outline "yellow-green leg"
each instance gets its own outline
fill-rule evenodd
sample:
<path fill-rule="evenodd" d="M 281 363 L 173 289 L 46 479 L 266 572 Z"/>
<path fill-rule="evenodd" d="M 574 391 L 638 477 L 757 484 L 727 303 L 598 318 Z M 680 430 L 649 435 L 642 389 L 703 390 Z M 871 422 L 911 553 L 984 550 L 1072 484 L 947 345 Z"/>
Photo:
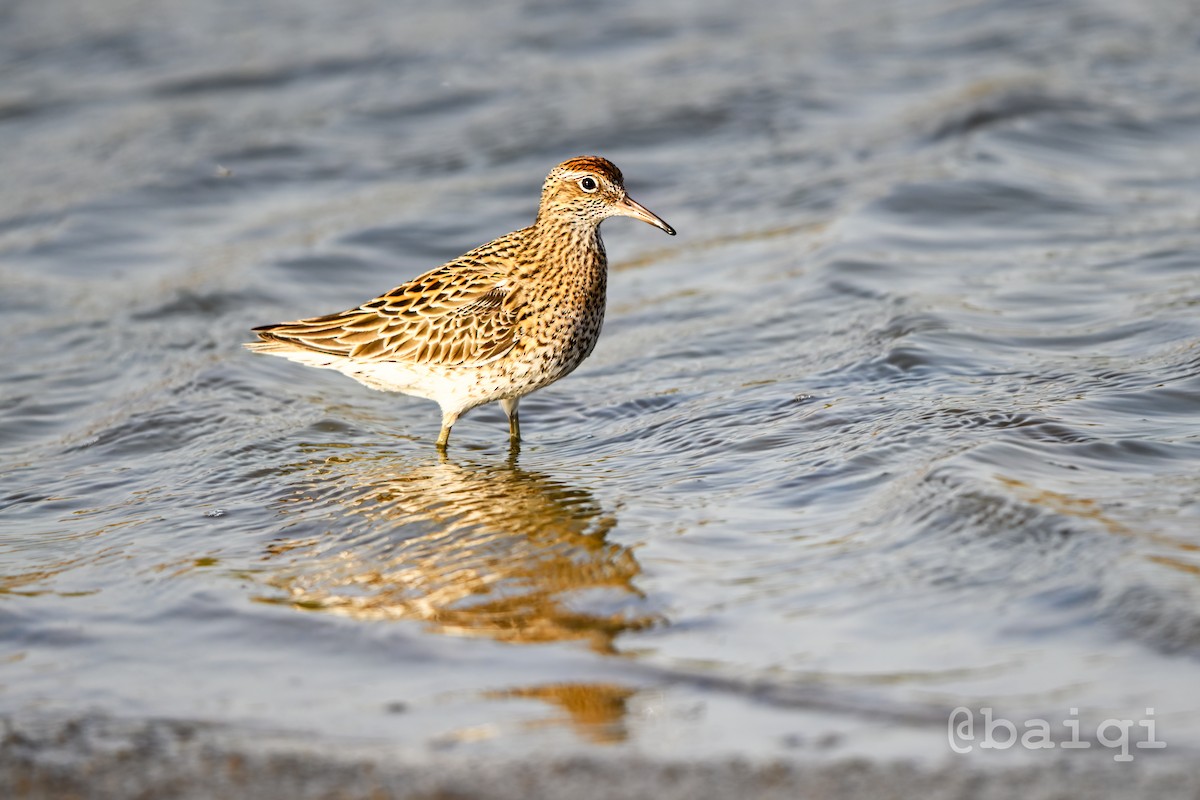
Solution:
<path fill-rule="evenodd" d="M 517 407 L 520 398 L 513 398 L 511 399 L 502 399 L 499 403 L 509 419 L 510 438 L 512 442 L 519 442 L 521 438 L 520 431 L 519 417 Z"/>
<path fill-rule="evenodd" d="M 448 412 L 443 412 L 442 425 L 436 445 L 439 450 L 445 450 L 447 445 L 452 427 L 458 417 L 458 413 Z"/>

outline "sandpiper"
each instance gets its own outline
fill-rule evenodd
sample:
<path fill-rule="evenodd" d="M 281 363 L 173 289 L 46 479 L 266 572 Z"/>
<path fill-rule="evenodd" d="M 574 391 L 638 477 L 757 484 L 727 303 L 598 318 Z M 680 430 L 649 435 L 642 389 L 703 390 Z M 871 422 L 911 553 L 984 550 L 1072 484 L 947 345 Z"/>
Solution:
<path fill-rule="evenodd" d="M 465 411 L 498 400 L 508 418 L 512 442 L 521 439 L 517 407 L 520 398 L 569 374 L 592 352 L 600 333 L 606 301 L 607 260 L 598 225 L 610 216 L 628 216 L 645 221 L 674 236 L 675 229 L 627 195 L 620 170 L 604 157 L 586 156 L 567 160 L 550 171 L 543 186 L 537 217 L 532 225 L 500 237 L 352 309 L 328 315 L 255 328 L 260 341 L 245 344 L 252 351 L 285 357 L 312 366 L 338 370 L 370 387 L 432 399 L 441 406 L 442 424 L 437 446 L 445 448 L 453 425 Z"/>

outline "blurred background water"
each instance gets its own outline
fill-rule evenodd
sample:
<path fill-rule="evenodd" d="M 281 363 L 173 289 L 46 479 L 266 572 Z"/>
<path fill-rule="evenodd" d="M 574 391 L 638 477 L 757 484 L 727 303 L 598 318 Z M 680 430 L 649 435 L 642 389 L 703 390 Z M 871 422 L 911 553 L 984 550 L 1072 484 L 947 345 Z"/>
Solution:
<path fill-rule="evenodd" d="M 1160 737 L 1177 753 L 1200 745 L 1200 5 L 1185 1 L 876 0 L 445 3 L 16 0 L 0 10 L 0 713 L 194 719 L 407 747 L 518 754 L 606 746 L 665 756 L 817 754 L 943 755 L 948 710 L 986 705 L 1011 718 L 1138 719 L 1153 707 Z M 613 271 L 604 337 L 580 371 L 523 402 L 525 446 L 510 455 L 502 413 L 482 408 L 458 424 L 448 460 L 436 457 L 437 409 L 426 401 L 372 392 L 338 375 L 243 352 L 250 326 L 347 308 L 532 219 L 543 175 L 562 158 L 597 152 L 621 165 L 632 194 L 679 229 L 676 240 L 626 220 L 604 225 Z"/>

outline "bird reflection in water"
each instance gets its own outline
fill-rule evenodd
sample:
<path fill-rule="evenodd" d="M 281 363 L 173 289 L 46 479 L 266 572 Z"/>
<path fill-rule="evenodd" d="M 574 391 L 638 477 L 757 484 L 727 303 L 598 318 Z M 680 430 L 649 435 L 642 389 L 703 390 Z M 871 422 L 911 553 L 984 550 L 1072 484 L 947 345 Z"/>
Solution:
<path fill-rule="evenodd" d="M 531 728 L 567 723 L 581 738 L 597 744 L 611 744 L 623 741 L 629 736 L 625 721 L 628 712 L 627 701 L 637 692 L 626 687 L 603 683 L 559 683 L 530 687 L 524 687 L 485 693 L 486 697 L 493 699 L 535 699 L 546 703 L 566 713 L 532 723 Z"/>
<path fill-rule="evenodd" d="M 616 520 L 603 512 L 590 493 L 517 466 L 515 451 L 505 463 L 490 465 L 451 461 L 443 456 L 404 470 L 392 454 L 338 455 L 324 459 L 288 503 L 288 511 L 312 519 L 308 511 L 324 516 L 335 502 L 344 513 L 320 535 L 277 541 L 269 545 L 267 580 L 287 596 L 266 599 L 368 619 L 418 619 L 440 634 L 487 636 L 504 642 L 524 643 L 581 640 L 600 653 L 614 653 L 614 639 L 623 632 L 647 627 L 657 622 L 633 582 L 641 570 L 630 548 L 606 540 Z"/>

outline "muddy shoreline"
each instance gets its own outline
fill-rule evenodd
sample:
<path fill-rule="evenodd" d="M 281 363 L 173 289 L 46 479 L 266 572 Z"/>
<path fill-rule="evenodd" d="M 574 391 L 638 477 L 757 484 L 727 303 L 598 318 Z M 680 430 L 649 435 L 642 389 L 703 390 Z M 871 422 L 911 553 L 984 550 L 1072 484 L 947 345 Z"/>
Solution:
<path fill-rule="evenodd" d="M 339 744 L 282 735 L 271 736 L 204 723 L 155 720 L 133 722 L 97 717 L 61 719 L 3 719 L 0 747 L 0 783 L 4 796 L 17 800 L 170 797 L 179 800 L 252 797 L 262 800 L 324 798 L 494 799 L 647 797 L 698 800 L 738 797 L 766 798 L 1008 798 L 1113 797 L 1195 798 L 1200 791 L 1200 765 L 1184 757 L 1158 757 L 1121 765 L 1096 758 L 1048 758 L 1035 764 L 982 766 L 965 760 L 932 766 L 858 759 L 804 761 L 723 759 L 700 762 L 603 755 L 506 758 L 469 756 L 458 752 L 431 753 L 426 759 L 390 754 L 385 747 Z"/>

